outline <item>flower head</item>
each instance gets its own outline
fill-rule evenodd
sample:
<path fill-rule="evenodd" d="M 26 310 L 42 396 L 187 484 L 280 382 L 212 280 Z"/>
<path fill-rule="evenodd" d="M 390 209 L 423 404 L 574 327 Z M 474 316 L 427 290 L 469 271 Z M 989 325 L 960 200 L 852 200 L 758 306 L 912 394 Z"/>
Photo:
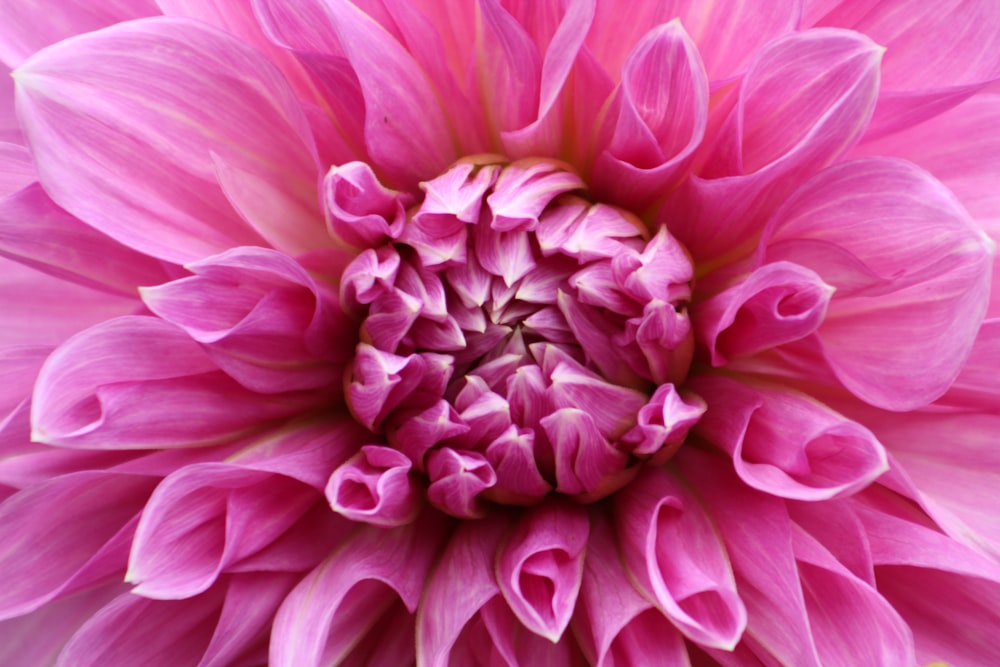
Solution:
<path fill-rule="evenodd" d="M 32 665 L 376 665 L 991 664 L 1000 660 L 991 631 L 1000 623 L 1000 532 L 996 506 L 1000 317 L 994 267 L 1000 169 L 1000 13 L 986 0 L 931 11 L 915 0 L 743 3 L 349 0 L 87 3 L 51 0 L 43 6 L 1 2 L 0 57 L 15 81 L 0 86 L 0 537 L 0 663 Z"/>

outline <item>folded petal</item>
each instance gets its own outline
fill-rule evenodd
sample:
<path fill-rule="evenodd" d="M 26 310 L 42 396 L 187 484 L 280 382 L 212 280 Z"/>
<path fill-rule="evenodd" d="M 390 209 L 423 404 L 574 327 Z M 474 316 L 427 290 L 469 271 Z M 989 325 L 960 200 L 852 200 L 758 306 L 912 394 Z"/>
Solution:
<path fill-rule="evenodd" d="M 888 469 L 885 450 L 868 429 L 804 395 L 785 390 L 751 385 L 721 376 L 706 376 L 695 379 L 691 387 L 708 402 L 708 410 L 694 428 L 698 434 L 732 456 L 736 472 L 745 483 L 756 489 L 781 497 L 802 500 L 824 500 L 857 492 L 867 486 Z"/>
<path fill-rule="evenodd" d="M 426 515 L 423 519 L 403 527 L 388 529 L 372 526 L 362 527 L 323 563 L 304 578 L 287 597 L 275 617 L 270 653 L 270 663 L 282 667 L 307 667 L 337 663 L 395 600 L 400 599 L 411 613 L 416 610 L 424 582 L 437 558 L 443 535 L 443 526 L 438 517 Z"/>
<path fill-rule="evenodd" d="M 582 579 L 585 546 L 589 532 L 589 521 L 586 511 L 581 507 L 552 500 L 529 510 L 519 518 L 497 556 L 497 578 L 500 589 L 510 608 L 521 622 L 531 631 L 556 643 L 566 629 L 574 610 Z"/>
<path fill-rule="evenodd" d="M 739 597 L 726 551 L 706 511 L 684 485 L 664 468 L 650 467 L 615 497 L 615 516 L 623 560 L 639 591 L 652 599 L 657 606 L 685 636 L 701 645 L 732 650 L 742 635 L 747 622 L 746 611 Z"/>
<path fill-rule="evenodd" d="M 180 447 L 209 443 L 245 432 L 265 421 L 288 416 L 304 408 L 295 398 L 277 398 L 248 391 L 220 372 L 196 342 L 174 326 L 152 317 L 135 316 L 113 319 L 79 334 L 54 351 L 40 372 L 33 399 L 32 422 L 35 439 L 48 443 L 102 449 Z"/>
<path fill-rule="evenodd" d="M 332 474 L 326 489 L 326 496 L 332 508 L 337 512 L 353 520 L 386 527 L 403 525 L 415 519 L 421 509 L 422 491 L 410 473 L 413 464 L 406 455 L 396 449 L 374 445 L 364 445 L 360 452 L 344 463 Z"/>
<path fill-rule="evenodd" d="M 895 410 L 910 410 L 938 398 L 956 378 L 968 355 L 984 315 L 989 295 L 994 244 L 982 233 L 951 193 L 922 169 L 901 161 L 873 158 L 833 166 L 808 181 L 771 219 L 765 256 L 769 260 L 792 260 L 815 271 L 823 281 L 838 290 L 830 301 L 825 321 L 816 333 L 828 363 L 841 382 L 858 397 L 877 406 Z"/>
<path fill-rule="evenodd" d="M 316 166 L 310 129 L 297 100 L 279 71 L 259 53 L 235 38 L 188 19 L 159 18 L 122 24 L 58 44 L 36 55 L 17 72 L 19 114 L 45 190 L 65 210 L 112 237 L 140 251 L 174 262 L 191 261 L 237 245 L 263 245 L 267 239 L 281 249 L 299 253 L 307 249 L 285 231 L 313 226 L 318 234 L 325 234 L 316 204 Z M 265 197 L 259 187 L 266 186 L 268 210 L 312 211 L 312 219 L 297 218 L 294 224 L 255 215 L 262 203 L 246 201 L 245 196 Z M 227 166 L 220 186 L 216 167 L 219 162 Z M 256 230 L 241 219 L 241 213 L 251 218 Z M 234 195 L 235 211 L 224 191 Z"/>

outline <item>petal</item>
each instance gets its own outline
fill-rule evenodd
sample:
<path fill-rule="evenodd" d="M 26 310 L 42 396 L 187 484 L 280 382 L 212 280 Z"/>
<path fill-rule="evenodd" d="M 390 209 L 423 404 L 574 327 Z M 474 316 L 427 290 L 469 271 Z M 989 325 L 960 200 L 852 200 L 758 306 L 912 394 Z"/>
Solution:
<path fill-rule="evenodd" d="M 391 238 L 395 239 L 402 233 L 406 218 L 406 206 L 410 200 L 409 196 L 386 187 L 380 183 L 368 164 L 360 162 L 353 162 L 332 167 L 323 180 L 322 193 L 328 228 L 334 237 L 349 245 L 359 248 L 377 247 Z"/>
<path fill-rule="evenodd" d="M 573 614 L 582 579 L 585 546 L 589 532 L 589 521 L 586 511 L 580 507 L 552 500 L 533 508 L 520 517 L 497 554 L 496 569 L 500 590 L 514 614 L 531 631 L 556 643 L 562 636 Z"/>
<path fill-rule="evenodd" d="M 207 443 L 239 434 L 266 420 L 289 416 L 303 408 L 300 402 L 251 393 L 217 371 L 203 351 L 180 330 L 152 317 L 115 318 L 73 337 L 51 355 L 41 371 L 35 389 L 32 412 L 34 438 L 42 442 L 93 448 L 156 448 Z"/>
<path fill-rule="evenodd" d="M 746 611 L 737 593 L 732 572 L 725 549 L 706 511 L 683 485 L 664 468 L 647 467 L 626 489 L 615 496 L 615 515 L 623 560 L 638 589 L 653 601 L 685 636 L 701 645 L 731 650 L 738 643 L 746 625 Z"/>
<path fill-rule="evenodd" d="M 815 332 L 824 319 L 828 302 L 835 289 L 825 283 L 814 271 L 790 262 L 776 262 L 759 268 L 737 284 L 696 305 L 693 310 L 694 329 L 707 349 L 713 366 L 724 366 L 729 359 L 745 356 L 803 338 Z"/>
<path fill-rule="evenodd" d="M 404 454 L 392 448 L 373 445 L 364 445 L 360 452 L 347 461 L 332 474 L 326 489 L 326 496 L 333 510 L 355 521 L 364 522 L 384 527 L 392 527 L 406 524 L 415 519 L 421 509 L 422 491 L 409 473 L 412 467 L 410 459 Z"/>
<path fill-rule="evenodd" d="M 19 143 L 8 143 L 0 135 L 0 201 L 32 183 L 37 177 L 30 152 Z M 13 91 L 10 92 L 11 113 L 13 113 Z M 17 128 L 16 119 L 11 119 L 13 129 Z M 9 85 L 13 86 L 13 79 Z"/>
<path fill-rule="evenodd" d="M 837 158 L 859 140 L 870 118 L 878 89 L 881 48 L 857 32 L 831 29 L 818 29 L 794 33 L 771 42 L 759 52 L 740 85 L 737 102 L 716 139 L 696 160 L 697 175 L 688 180 L 662 210 L 661 219 L 697 259 L 713 257 L 752 239 L 764 224 L 766 215 L 802 181 Z"/>
<path fill-rule="evenodd" d="M 314 211 L 313 221 L 297 220 L 295 225 L 313 225 L 322 234 L 322 222 L 316 209 L 316 167 L 310 130 L 296 98 L 279 72 L 259 53 L 229 35 L 184 19 L 160 18 L 123 24 L 58 44 L 36 55 L 17 72 L 19 114 L 45 189 L 58 204 L 77 217 L 131 247 L 169 261 L 186 262 L 238 245 L 262 245 L 264 237 L 284 249 L 301 252 L 294 239 L 275 227 L 250 228 L 231 206 L 217 180 L 217 160 L 227 165 L 224 188 L 234 194 L 265 184 L 275 198 L 272 207 Z M 237 197 L 237 205 L 246 210 L 248 203 Z"/>
<path fill-rule="evenodd" d="M 754 386 L 720 376 L 704 376 L 694 380 L 691 387 L 708 402 L 708 410 L 695 427 L 698 434 L 732 456 L 736 471 L 742 480 L 751 487 L 781 497 L 803 500 L 824 500 L 857 492 L 867 486 L 888 469 L 885 451 L 872 434 L 863 426 L 804 396 L 787 390 Z"/>
<path fill-rule="evenodd" d="M 436 507 L 447 513 L 460 518 L 481 518 L 488 510 L 479 495 L 497 484 L 497 476 L 487 458 L 478 452 L 457 450 L 447 447 L 430 451 L 427 457 L 427 467 L 430 483 L 427 489 L 427 498 Z"/>
<path fill-rule="evenodd" d="M 160 599 L 183 599 L 202 593 L 208 589 L 227 566 L 267 546 L 299 519 L 318 500 L 316 492 L 286 477 L 222 463 L 205 463 L 185 466 L 162 481 L 144 509 L 132 548 L 126 580 L 136 585 L 134 592 L 144 597 Z"/>
<path fill-rule="evenodd" d="M 96 4 L 82 0 L 46 0 L 30 5 L 13 0 L 1 0 L 0 13 L 4 18 L 0 31 L 0 58 L 8 67 L 15 68 L 34 53 L 42 48 L 70 37 L 132 19 L 160 14 L 154 0 L 109 0 Z"/>
<path fill-rule="evenodd" d="M 146 476 L 109 472 L 87 471 L 58 477 L 11 496 L 0 507 L 0 523 L 6 535 L 17 537 L 7 540 L 0 554 L 4 584 L 0 598 L 0 616 L 8 618 L 30 612 L 61 596 L 105 580 L 120 577 L 127 560 L 127 552 L 135 526 L 135 520 L 157 480 Z"/>
<path fill-rule="evenodd" d="M 838 289 L 829 305 L 826 318 L 817 335 L 828 363 L 841 382 L 863 400 L 886 409 L 909 410 L 938 398 L 955 379 L 970 350 L 987 307 L 994 245 L 978 228 L 950 193 L 927 173 L 906 162 L 873 158 L 834 166 L 812 178 L 772 218 L 766 256 L 768 260 L 789 259 L 812 269 L 828 284 Z"/>
<path fill-rule="evenodd" d="M 371 526 L 362 527 L 323 563 L 305 577 L 283 602 L 275 618 L 269 661 L 279 667 L 307 667 L 336 663 L 348 653 L 353 645 L 395 599 L 401 599 L 411 613 L 415 610 L 426 578 L 435 559 L 443 537 L 442 523 L 434 517 L 427 515 L 423 519 L 409 525 L 389 530 Z"/>
<path fill-rule="evenodd" d="M 0 142 L 21 146 L 23 142 L 23 137 L 16 116 L 14 98 L 14 82 L 10 76 L 10 68 L 0 61 Z"/>

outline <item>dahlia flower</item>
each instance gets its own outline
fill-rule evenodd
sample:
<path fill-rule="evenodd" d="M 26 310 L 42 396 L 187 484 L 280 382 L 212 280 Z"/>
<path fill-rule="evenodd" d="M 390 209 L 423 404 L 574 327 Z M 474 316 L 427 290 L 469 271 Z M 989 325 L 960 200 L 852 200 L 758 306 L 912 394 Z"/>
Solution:
<path fill-rule="evenodd" d="M 716 0 L 712 2 L 597 0 L 0 0 L 0 664 L 17 666 L 610 665 L 1000 665 L 1000 285 L 993 259 L 1000 218 L 1000 14 L 995 0 Z"/>

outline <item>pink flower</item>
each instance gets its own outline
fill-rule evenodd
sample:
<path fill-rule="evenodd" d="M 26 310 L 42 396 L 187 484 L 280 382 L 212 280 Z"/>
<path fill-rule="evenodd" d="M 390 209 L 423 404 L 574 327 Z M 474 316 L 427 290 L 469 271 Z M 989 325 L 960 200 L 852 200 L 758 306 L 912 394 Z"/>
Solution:
<path fill-rule="evenodd" d="M 992 0 L 777 0 L 773 2 L 314 0 L 0 1 L 0 60 L 14 75 L 0 82 L 0 657 L 2 665 L 702 665 L 1000 665 L 1000 455 L 1000 283 L 992 260 L 1000 226 L 1000 13 Z"/>

